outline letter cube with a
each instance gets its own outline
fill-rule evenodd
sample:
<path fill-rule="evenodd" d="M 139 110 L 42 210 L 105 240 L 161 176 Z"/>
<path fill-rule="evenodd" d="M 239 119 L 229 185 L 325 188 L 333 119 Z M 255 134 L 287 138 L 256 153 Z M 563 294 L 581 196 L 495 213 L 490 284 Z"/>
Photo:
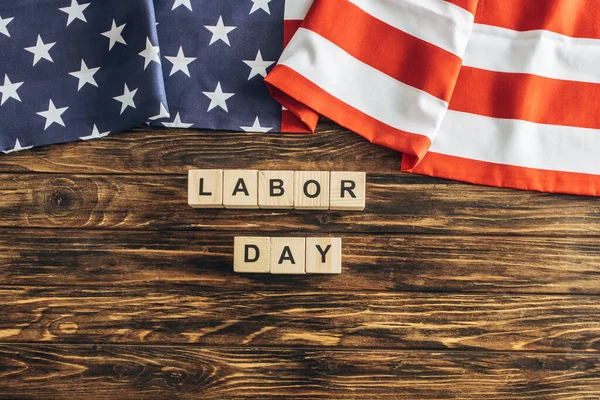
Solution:
<path fill-rule="evenodd" d="M 294 201 L 296 209 L 323 210 L 329 209 L 329 198 L 330 192 L 329 188 L 330 178 L 330 173 L 327 171 L 295 171 L 294 178 Z"/>
<path fill-rule="evenodd" d="M 212 170 L 188 170 L 188 203 L 191 207 L 198 208 L 223 208 L 223 198 L 222 194 L 223 184 L 223 170 L 219 169 Z"/>
<path fill-rule="evenodd" d="M 223 180 L 223 203 L 226 208 L 239 209 L 258 209 L 258 170 L 225 170 Z"/>
<path fill-rule="evenodd" d="M 331 190 L 330 193 L 330 210 L 364 210 L 365 206 L 366 190 L 366 174 L 363 172 L 331 172 L 330 183 Z"/>
<path fill-rule="evenodd" d="M 306 238 L 306 273 L 311 274 L 341 274 L 341 250 L 342 246 L 341 242 L 341 238 Z"/>
<path fill-rule="evenodd" d="M 305 238 L 271 238 L 271 274 L 305 274 Z"/>
<path fill-rule="evenodd" d="M 294 176 L 294 171 L 259 171 L 259 192 L 258 204 L 261 209 L 294 209 L 294 188 L 293 184 Z"/>
<path fill-rule="evenodd" d="M 234 237 L 234 271 L 240 273 L 269 273 L 271 260 L 270 253 L 270 247 L 271 245 L 269 237 Z"/>

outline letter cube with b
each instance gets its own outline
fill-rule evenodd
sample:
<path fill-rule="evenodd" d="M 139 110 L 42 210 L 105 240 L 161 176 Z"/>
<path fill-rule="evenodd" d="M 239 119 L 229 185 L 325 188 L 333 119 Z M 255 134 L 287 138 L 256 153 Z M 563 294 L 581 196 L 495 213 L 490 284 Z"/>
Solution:
<path fill-rule="evenodd" d="M 271 239 L 268 237 L 234 237 L 234 271 L 238 273 L 269 273 L 271 260 L 270 252 L 271 248 Z"/>
<path fill-rule="evenodd" d="M 258 170 L 225 170 L 223 180 L 223 203 L 226 208 L 239 209 L 258 209 Z"/>
<path fill-rule="evenodd" d="M 294 171 L 259 171 L 259 179 L 258 204 L 261 209 L 294 209 L 294 188 L 293 184 L 294 178 Z"/>

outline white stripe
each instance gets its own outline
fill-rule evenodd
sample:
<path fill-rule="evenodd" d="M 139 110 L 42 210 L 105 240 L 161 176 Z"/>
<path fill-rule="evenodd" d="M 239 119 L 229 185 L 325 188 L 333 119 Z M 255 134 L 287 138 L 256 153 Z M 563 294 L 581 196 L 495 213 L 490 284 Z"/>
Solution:
<path fill-rule="evenodd" d="M 285 0 L 284 15 L 284 20 L 303 20 L 307 14 L 314 0 Z"/>
<path fill-rule="evenodd" d="M 443 0 L 348 0 L 374 17 L 404 32 L 435 45 L 458 56 L 462 57 L 471 33 L 474 17 L 469 11 Z"/>
<path fill-rule="evenodd" d="M 448 105 L 447 103 L 425 92 L 400 82 L 356 59 L 331 42 L 314 32 L 301 28 L 283 52 L 279 64 L 287 66 L 306 78 L 334 97 L 370 116 L 397 129 L 426 136 L 432 139 L 437 131 Z"/>
<path fill-rule="evenodd" d="M 470 42 L 467 47 L 464 58 L 464 65 L 476 68 L 500 72 L 515 73 L 526 73 L 550 78 L 595 83 L 600 83 L 600 40 L 590 39 L 572 38 L 548 31 L 541 30 L 521 32 L 485 25 L 475 24 Z"/>
<path fill-rule="evenodd" d="M 538 124 L 521 120 L 499 119 L 453 111 L 448 111 L 437 136 L 430 149 L 433 152 L 475 160 L 507 165 L 547 170 L 593 174 L 600 174 L 600 163 L 597 158 L 600 153 L 600 130 L 562 126 Z"/>

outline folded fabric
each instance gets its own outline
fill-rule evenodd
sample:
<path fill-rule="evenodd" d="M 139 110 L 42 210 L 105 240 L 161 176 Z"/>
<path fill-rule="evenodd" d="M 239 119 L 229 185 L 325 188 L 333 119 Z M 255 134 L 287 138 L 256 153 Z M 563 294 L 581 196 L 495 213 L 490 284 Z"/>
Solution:
<path fill-rule="evenodd" d="M 20 0 L 0 2 L 0 127 L 0 151 L 5 153 L 48 144 L 103 137 L 141 124 L 159 112 L 166 99 L 159 56 L 153 4 L 151 0 L 111 0 L 95 1 L 69 0 Z"/>
<path fill-rule="evenodd" d="M 264 78 L 277 61 L 283 49 L 285 38 L 289 39 L 310 7 L 311 0 L 289 0 L 283 1 L 255 0 L 155 0 L 159 38 L 163 60 L 163 69 L 171 117 L 155 120 L 151 124 L 176 128 L 202 128 L 259 132 L 307 132 L 306 128 L 290 113 L 282 109 L 281 105 L 272 99 L 264 83 Z"/>
<path fill-rule="evenodd" d="M 600 3 L 595 0 L 316 0 L 301 27 L 266 80 L 274 97 L 304 122 L 313 131 L 320 113 L 376 143 L 404 152 L 402 170 L 481 184 L 532 190 L 590 195 L 600 195 L 600 23 Z"/>

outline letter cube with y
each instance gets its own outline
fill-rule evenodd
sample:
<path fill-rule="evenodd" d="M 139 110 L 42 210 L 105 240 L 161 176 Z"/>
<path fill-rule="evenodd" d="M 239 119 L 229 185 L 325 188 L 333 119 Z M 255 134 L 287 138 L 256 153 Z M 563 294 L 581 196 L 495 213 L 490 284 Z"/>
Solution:
<path fill-rule="evenodd" d="M 306 238 L 306 273 L 311 274 L 341 274 L 341 238 Z"/>
<path fill-rule="evenodd" d="M 188 203 L 191 207 L 198 208 L 223 208 L 223 198 L 222 194 L 223 184 L 223 170 L 219 169 L 213 170 L 188 170 Z"/>
<path fill-rule="evenodd" d="M 330 180 L 330 173 L 327 171 L 295 171 L 294 178 L 294 189 L 295 209 L 325 210 L 329 209 L 329 200 L 330 192 L 329 188 Z"/>
<path fill-rule="evenodd" d="M 305 274 L 305 238 L 271 238 L 271 274 Z"/>
<path fill-rule="evenodd" d="M 294 176 L 294 171 L 259 171 L 259 192 L 258 204 L 261 209 L 294 209 L 294 188 L 293 184 Z"/>
<path fill-rule="evenodd" d="M 223 181 L 223 203 L 226 208 L 239 209 L 258 209 L 258 170 L 225 170 Z"/>
<path fill-rule="evenodd" d="M 330 195 L 330 210 L 364 210 L 365 206 L 366 190 L 366 174 L 363 172 L 331 172 L 330 183 L 331 190 Z"/>
<path fill-rule="evenodd" d="M 270 253 L 270 237 L 234 237 L 234 271 L 240 273 L 269 273 L 271 260 Z"/>

